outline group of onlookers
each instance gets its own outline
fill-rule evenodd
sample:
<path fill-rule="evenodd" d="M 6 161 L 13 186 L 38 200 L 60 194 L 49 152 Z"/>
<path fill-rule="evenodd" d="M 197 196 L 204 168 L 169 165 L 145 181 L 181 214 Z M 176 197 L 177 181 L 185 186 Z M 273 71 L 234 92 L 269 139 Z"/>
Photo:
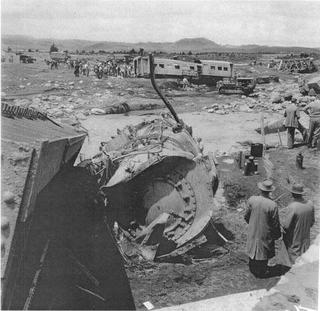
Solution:
<path fill-rule="evenodd" d="M 113 61 L 103 61 L 101 62 L 97 62 L 94 66 L 94 71 L 99 77 L 106 76 L 113 76 L 126 78 L 134 76 L 134 72 L 133 67 L 131 64 L 122 63 L 118 63 Z"/>
<path fill-rule="evenodd" d="M 293 183 L 288 189 L 292 196 L 292 200 L 287 207 L 285 216 L 281 224 L 279 216 L 277 201 L 272 199 L 269 194 L 275 190 L 272 180 L 267 180 L 258 183 L 258 187 L 262 193 L 258 196 L 253 196 L 249 198 L 244 218 L 248 225 L 248 230 L 246 247 L 246 251 L 249 258 L 249 269 L 256 277 L 263 278 L 271 277 L 281 274 L 286 271 L 284 267 L 290 267 L 300 255 L 301 255 L 310 247 L 310 230 L 315 221 L 314 207 L 313 202 L 304 198 L 305 192 L 302 184 L 297 183 Z M 276 252 L 276 241 L 283 242 L 288 255 L 288 261 L 284 264 L 268 265 L 270 259 L 276 256 L 279 258 L 281 247 L 278 246 L 278 252 Z"/>
<path fill-rule="evenodd" d="M 134 75 L 133 65 L 124 63 L 119 63 L 112 61 L 98 61 L 94 63 L 89 63 L 89 61 L 84 60 L 75 60 L 67 60 L 66 62 L 68 69 L 74 69 L 74 73 L 77 78 L 81 75 L 89 76 L 90 71 L 94 72 L 98 78 L 102 78 L 104 76 L 113 76 L 126 78 L 135 76 Z"/>
<path fill-rule="evenodd" d="M 88 62 L 90 61 L 75 59 L 76 60 L 68 59 L 64 62 L 69 70 L 74 70 L 75 77 L 79 77 L 81 75 L 89 76 L 90 72 L 93 71 L 99 79 L 105 76 L 110 76 L 121 77 L 126 78 L 135 76 L 134 69 L 132 64 L 122 63 L 117 62 L 112 60 L 108 61 L 97 61 L 93 63 Z M 52 69 L 58 69 L 58 62 L 55 60 L 45 60 L 46 64 Z"/>

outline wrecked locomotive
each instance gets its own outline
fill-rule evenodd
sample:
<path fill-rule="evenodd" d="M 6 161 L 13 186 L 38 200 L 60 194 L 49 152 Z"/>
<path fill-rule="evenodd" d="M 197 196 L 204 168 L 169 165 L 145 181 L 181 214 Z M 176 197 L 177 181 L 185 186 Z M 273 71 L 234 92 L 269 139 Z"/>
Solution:
<path fill-rule="evenodd" d="M 152 260 L 164 260 L 182 254 L 206 241 L 203 231 L 210 222 L 214 209 L 214 195 L 218 186 L 218 180 L 214 158 L 212 154 L 203 155 L 200 141 L 192 137 L 192 128 L 187 126 L 177 115 L 167 99 L 163 96 L 155 83 L 153 58 L 150 54 L 150 63 L 151 81 L 155 89 L 170 111 L 172 115 L 162 113 L 159 118 L 133 126 L 128 126 L 117 132 L 117 136 L 106 142 L 101 142 L 100 153 L 90 159 L 82 161 L 79 165 L 86 167 L 93 175 L 97 176 L 101 194 L 104 199 L 109 215 L 108 219 L 111 225 L 116 227 L 138 248 L 145 259 Z"/>

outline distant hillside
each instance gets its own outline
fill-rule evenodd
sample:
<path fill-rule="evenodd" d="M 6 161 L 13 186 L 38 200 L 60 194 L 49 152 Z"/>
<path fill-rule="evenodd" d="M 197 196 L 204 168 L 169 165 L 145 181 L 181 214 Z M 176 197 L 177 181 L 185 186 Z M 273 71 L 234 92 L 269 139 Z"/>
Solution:
<path fill-rule="evenodd" d="M 16 50 L 38 49 L 42 51 L 49 51 L 51 45 L 52 45 L 53 41 L 57 47 L 58 46 L 59 50 L 68 50 L 73 51 L 77 50 L 82 50 L 84 46 L 89 45 L 95 43 L 93 41 L 81 40 L 67 40 L 45 39 L 37 39 L 30 36 L 10 35 L 6 35 L 1 38 L 2 49 L 6 49 L 8 46 L 12 48 L 14 52 Z"/>
<path fill-rule="evenodd" d="M 77 51 L 75 50 L 96 51 L 103 50 L 108 52 L 135 49 L 137 52 L 141 47 L 150 52 L 154 51 L 173 52 L 187 52 L 191 51 L 196 53 L 203 52 L 236 52 L 259 53 L 298 53 L 302 52 L 311 53 L 320 53 L 320 49 L 299 47 L 278 47 L 253 45 L 243 45 L 239 46 L 229 45 L 220 45 L 212 41 L 205 38 L 186 38 L 173 42 L 142 42 L 136 43 L 114 42 L 105 41 L 101 42 L 84 40 L 67 40 L 45 39 L 37 39 L 29 36 L 11 35 L 5 35 L 1 37 L 2 49 L 7 49 L 8 46 L 15 50 L 39 49 L 41 51 L 48 51 L 53 41 L 60 50 Z"/>
<path fill-rule="evenodd" d="M 190 50 L 192 51 L 196 50 L 200 51 L 203 50 L 217 50 L 221 49 L 221 46 L 213 41 L 209 40 L 205 38 L 186 38 L 175 42 L 174 44 L 175 48 L 177 48 L 184 51 L 188 51 Z"/>
<path fill-rule="evenodd" d="M 191 51 L 194 52 L 207 51 L 220 50 L 221 46 L 210 40 L 203 38 L 185 38 L 187 39 L 182 39 L 175 42 L 146 42 L 132 43 L 110 42 L 100 42 L 85 46 L 85 50 L 104 50 L 106 51 L 121 50 L 125 49 L 126 50 L 134 48 L 136 50 L 143 48 L 148 51 L 178 52 L 182 51 L 187 52 Z"/>
<path fill-rule="evenodd" d="M 320 53 L 320 48 L 295 47 L 270 46 L 266 46 L 262 45 L 263 46 L 251 44 L 253 45 L 248 45 L 232 46 L 230 45 L 222 46 L 222 49 L 228 51 L 233 51 L 251 53 L 273 53 L 271 54 L 291 53 L 298 54 L 303 52 L 306 53 Z"/>

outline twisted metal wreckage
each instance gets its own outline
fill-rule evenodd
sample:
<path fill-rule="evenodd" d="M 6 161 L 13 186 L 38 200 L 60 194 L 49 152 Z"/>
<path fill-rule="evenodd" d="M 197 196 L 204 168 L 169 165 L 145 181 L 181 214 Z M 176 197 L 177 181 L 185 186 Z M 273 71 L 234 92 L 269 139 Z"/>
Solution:
<path fill-rule="evenodd" d="M 172 116 L 163 113 L 160 117 L 151 121 L 146 121 L 134 126 L 130 125 L 121 130 L 117 130 L 117 136 L 106 142 L 102 142 L 100 148 L 101 152 L 92 158 L 82 162 L 79 166 L 85 166 L 93 175 L 97 176 L 100 189 L 109 213 L 108 219 L 111 225 L 115 224 L 125 238 L 146 260 L 164 260 L 182 254 L 206 241 L 203 231 L 209 223 L 213 213 L 214 203 L 214 195 L 218 186 L 218 180 L 215 162 L 212 153 L 204 155 L 198 140 L 192 137 L 192 128 L 187 126 L 177 115 L 170 103 L 160 91 L 155 82 L 153 58 L 150 54 L 150 68 L 152 85 L 169 110 Z"/>

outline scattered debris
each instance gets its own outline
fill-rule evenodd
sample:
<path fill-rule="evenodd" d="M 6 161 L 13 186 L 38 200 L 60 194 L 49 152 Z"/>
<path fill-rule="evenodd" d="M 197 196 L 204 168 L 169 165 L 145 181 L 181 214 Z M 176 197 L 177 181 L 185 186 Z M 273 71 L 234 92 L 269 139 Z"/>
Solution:
<path fill-rule="evenodd" d="M 14 203 L 15 201 L 15 197 L 14 193 L 13 193 L 10 191 L 5 191 L 2 196 L 3 197 L 3 201 L 8 204 Z"/>
<path fill-rule="evenodd" d="M 155 308 L 153 304 L 149 301 L 144 302 L 143 304 L 147 309 L 148 310 L 153 310 Z"/>
<path fill-rule="evenodd" d="M 317 67 L 315 65 L 313 61 L 313 58 L 284 58 L 280 59 L 274 60 L 273 61 L 269 63 L 268 67 L 271 68 L 275 68 L 278 70 L 283 71 L 287 71 L 291 73 L 310 73 L 316 71 L 317 71 Z"/>
<path fill-rule="evenodd" d="M 312 96 L 316 96 L 316 94 L 320 94 L 320 76 L 318 76 L 306 81 L 305 79 L 301 79 L 299 82 L 299 89 L 301 94 L 305 96 L 307 95 Z"/>
<path fill-rule="evenodd" d="M 273 82 L 280 82 L 279 80 L 279 76 L 271 75 L 269 76 L 260 76 L 256 78 L 256 83 L 259 84 L 265 84 Z"/>

